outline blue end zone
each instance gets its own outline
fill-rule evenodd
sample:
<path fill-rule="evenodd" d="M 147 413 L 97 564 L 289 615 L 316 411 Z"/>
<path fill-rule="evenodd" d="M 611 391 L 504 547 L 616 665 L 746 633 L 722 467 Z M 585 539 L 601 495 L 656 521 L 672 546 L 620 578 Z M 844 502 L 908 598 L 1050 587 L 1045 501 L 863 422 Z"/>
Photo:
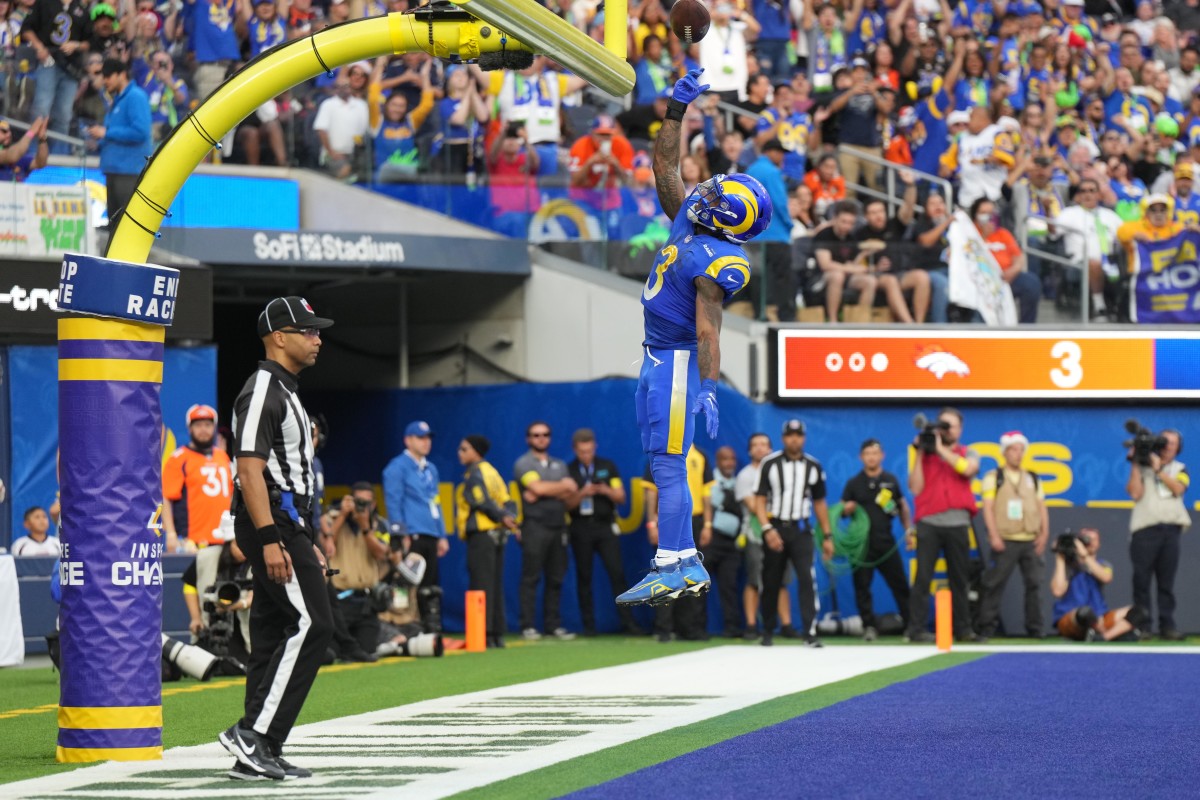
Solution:
<path fill-rule="evenodd" d="M 860 797 L 864 798 L 979 797 L 1195 798 L 1200 795 L 1200 760 L 1196 752 L 1196 720 L 1200 718 L 1200 657 L 1192 655 L 1086 653 L 1082 654 L 999 654 L 899 684 L 751 733 L 571 795 L 580 798 L 647 797 Z"/>

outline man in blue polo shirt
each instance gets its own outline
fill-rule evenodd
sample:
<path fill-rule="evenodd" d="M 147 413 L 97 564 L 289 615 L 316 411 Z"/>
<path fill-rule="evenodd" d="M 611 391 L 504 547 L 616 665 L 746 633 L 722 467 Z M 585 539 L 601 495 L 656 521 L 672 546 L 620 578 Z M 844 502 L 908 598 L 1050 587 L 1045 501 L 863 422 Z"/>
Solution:
<path fill-rule="evenodd" d="M 442 629 L 439 560 L 450 549 L 439 501 L 439 476 L 437 468 L 428 458 L 432 445 L 433 432 L 426 421 L 413 421 L 405 429 L 405 451 L 390 461 L 383 473 L 384 494 L 392 536 L 404 536 L 408 541 L 408 551 L 422 555 L 426 564 L 426 569 L 418 590 L 418 599 L 422 626 L 427 633 L 440 633 Z"/>

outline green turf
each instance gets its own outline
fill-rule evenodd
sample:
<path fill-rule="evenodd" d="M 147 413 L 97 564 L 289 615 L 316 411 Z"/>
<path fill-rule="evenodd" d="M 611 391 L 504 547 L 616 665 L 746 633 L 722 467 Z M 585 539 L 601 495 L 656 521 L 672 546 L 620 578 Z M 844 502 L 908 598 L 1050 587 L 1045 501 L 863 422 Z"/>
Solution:
<path fill-rule="evenodd" d="M 983 653 L 950 653 L 930 657 L 916 662 L 874 672 L 768 701 L 684 727 L 670 730 L 456 795 L 457 800 L 532 800 L 536 798 L 552 798 L 601 783 L 735 737 L 871 692 L 939 670 L 965 663 L 987 655 Z"/>
<path fill-rule="evenodd" d="M 649 639 L 603 637 L 570 642 L 512 643 L 507 649 L 479 654 L 455 654 L 442 659 L 392 660 L 345 669 L 338 667 L 322 669 L 297 724 L 310 723 L 435 698 L 537 680 L 578 671 L 635 662 L 703 648 L 706 643 L 658 643 Z M 241 715 L 243 696 L 240 679 L 217 679 L 224 687 L 164 696 L 164 748 L 215 742 L 216 735 Z M 57 715 L 52 711 L 0 719 L 0 784 L 66 771 L 80 766 L 58 764 L 54 759 L 57 731 Z M 58 702 L 58 674 L 49 669 L 0 670 L 0 714 L 17 709 L 29 709 Z M 164 685 L 164 690 L 199 687 L 193 680 Z"/>

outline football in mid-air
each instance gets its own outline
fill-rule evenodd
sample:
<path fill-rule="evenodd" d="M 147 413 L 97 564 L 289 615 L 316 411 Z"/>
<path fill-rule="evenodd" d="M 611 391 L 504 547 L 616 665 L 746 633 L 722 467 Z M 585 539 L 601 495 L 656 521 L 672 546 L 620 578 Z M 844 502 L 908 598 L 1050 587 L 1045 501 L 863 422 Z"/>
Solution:
<path fill-rule="evenodd" d="M 676 0 L 670 11 L 670 21 L 672 29 L 686 47 L 703 39 L 709 30 L 711 18 L 708 10 L 701 0 Z"/>

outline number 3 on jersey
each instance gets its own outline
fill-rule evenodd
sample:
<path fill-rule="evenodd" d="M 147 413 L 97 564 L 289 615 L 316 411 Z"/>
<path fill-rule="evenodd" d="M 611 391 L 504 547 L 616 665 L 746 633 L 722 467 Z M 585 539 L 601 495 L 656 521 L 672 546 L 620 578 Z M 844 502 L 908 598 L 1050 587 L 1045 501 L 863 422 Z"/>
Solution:
<path fill-rule="evenodd" d="M 650 301 L 663 289 L 665 272 L 671 267 L 678 257 L 678 248 L 674 245 L 669 245 L 661 251 L 649 276 L 643 292 L 644 300 Z"/>

